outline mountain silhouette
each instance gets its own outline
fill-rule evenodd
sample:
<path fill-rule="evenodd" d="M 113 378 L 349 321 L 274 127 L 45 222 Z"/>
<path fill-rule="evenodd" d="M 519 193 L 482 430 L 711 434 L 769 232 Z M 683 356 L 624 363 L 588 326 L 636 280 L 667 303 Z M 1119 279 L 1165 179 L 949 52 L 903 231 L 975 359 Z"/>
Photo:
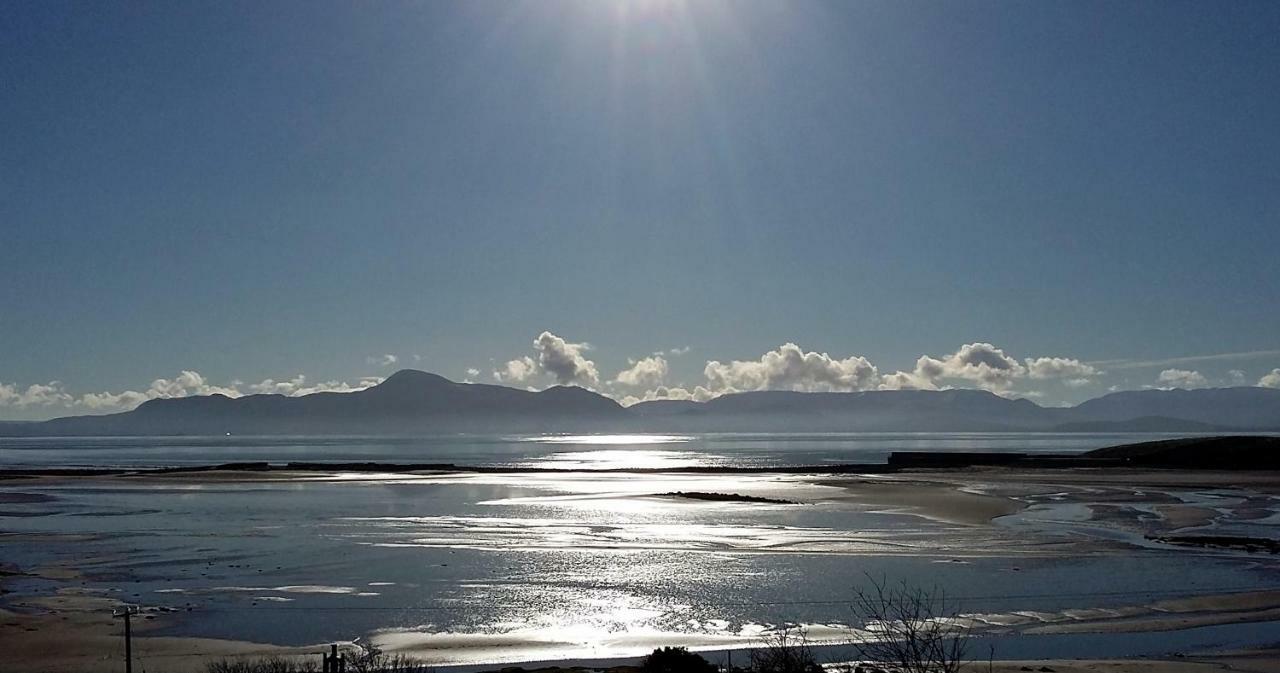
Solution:
<path fill-rule="evenodd" d="M 575 386 L 555 386 L 538 392 L 496 385 L 455 382 L 427 371 L 400 370 L 376 386 L 356 392 L 322 392 L 296 397 L 262 394 L 231 398 L 220 394 L 149 400 L 132 411 L 106 415 L 66 417 L 35 423 L 0 423 L 0 435 L 43 435 L 392 434 L 459 432 L 681 431 L 794 432 L 933 432 L 950 431 L 1171 432 L 1280 429 L 1280 390 L 1261 388 L 1129 391 L 1109 394 L 1068 408 L 1043 407 L 1025 399 L 1010 399 L 982 390 L 823 392 L 763 391 L 728 394 L 705 402 L 668 400 L 641 402 L 626 409 L 609 397 Z"/>
<path fill-rule="evenodd" d="M 1122 391 L 1108 394 L 1082 403 L 1075 408 L 1082 419 L 1106 421 L 1124 421 L 1136 418 L 1158 416 L 1221 426 L 1243 428 L 1275 428 L 1280 426 L 1276 411 L 1280 406 L 1280 389 L 1256 387 L 1233 387 L 1225 388 Z"/>

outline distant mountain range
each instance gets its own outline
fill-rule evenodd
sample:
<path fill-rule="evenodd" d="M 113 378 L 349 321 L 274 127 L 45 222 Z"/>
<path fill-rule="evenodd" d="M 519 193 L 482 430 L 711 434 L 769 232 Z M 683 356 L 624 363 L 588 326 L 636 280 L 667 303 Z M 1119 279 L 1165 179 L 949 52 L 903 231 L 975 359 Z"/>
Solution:
<path fill-rule="evenodd" d="M 612 399 L 581 388 L 558 386 L 536 392 L 501 386 L 453 382 L 439 375 L 403 369 L 372 388 L 350 393 L 317 393 L 305 396 L 253 395 L 236 398 L 216 395 L 150 400 L 133 411 L 107 415 L 65 417 L 42 422 L 0 423 L 0 436 L 277 434 L 401 434 L 451 432 L 633 432 L 640 431 L 717 432 L 942 432 L 1054 431 L 1065 432 L 1203 432 L 1280 430 L 1280 390 L 1254 387 L 1183 390 L 1145 390 L 1112 393 L 1068 408 L 1043 407 L 1025 399 L 1009 399 L 981 390 L 907 391 L 874 391 L 843 393 L 768 391 L 729 394 L 704 402 L 662 400 L 644 402 L 625 408 Z"/>

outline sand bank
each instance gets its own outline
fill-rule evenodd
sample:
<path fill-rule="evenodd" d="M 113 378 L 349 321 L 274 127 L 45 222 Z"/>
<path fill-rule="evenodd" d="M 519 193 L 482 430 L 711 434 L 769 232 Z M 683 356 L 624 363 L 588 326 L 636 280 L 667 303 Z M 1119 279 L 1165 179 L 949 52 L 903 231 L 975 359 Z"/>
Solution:
<path fill-rule="evenodd" d="M 872 506 L 886 512 L 910 514 L 948 523 L 979 525 L 989 523 L 992 519 L 1021 511 L 1027 505 L 1012 498 L 971 492 L 956 484 L 894 477 L 879 477 L 855 480 L 842 479 L 820 482 L 826 485 L 843 487 L 850 495 L 838 499 Z"/>
<path fill-rule="evenodd" d="M 124 670 L 123 623 L 111 614 L 121 604 L 113 600 L 64 590 L 53 596 L 25 600 L 0 611 L 0 642 L 4 642 L 6 665 L 25 673 L 72 673 L 85 672 L 106 673 Z M 215 639 L 148 636 L 167 619 L 164 613 L 144 611 L 133 617 L 133 649 L 135 669 L 179 673 L 203 672 L 208 662 L 228 657 L 293 656 L 309 655 L 321 651 L 320 647 L 289 648 L 266 644 Z"/>

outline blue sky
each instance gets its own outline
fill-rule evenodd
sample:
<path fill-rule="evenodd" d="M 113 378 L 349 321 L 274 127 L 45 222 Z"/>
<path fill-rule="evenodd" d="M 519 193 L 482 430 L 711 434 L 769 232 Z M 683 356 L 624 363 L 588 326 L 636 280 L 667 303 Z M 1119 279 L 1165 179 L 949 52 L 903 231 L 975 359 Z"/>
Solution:
<path fill-rule="evenodd" d="M 976 385 L 1056 404 L 1141 386 L 1257 384 L 1280 365 L 1280 53 L 1277 3 L 695 2 L 664 0 L 482 1 L 450 3 L 0 3 L 0 418 L 34 418 L 107 410 L 140 398 L 108 398 L 89 409 L 85 393 L 154 395 L 263 386 L 291 393 L 328 380 L 354 387 L 407 365 L 462 379 L 540 386 L 560 380 L 639 398 L 657 387 L 851 389 L 883 386 L 895 371 L 920 377 L 923 354 L 944 365 L 924 385 Z M 616 375 L 659 350 L 666 373 L 622 378 Z M 1091 367 L 1029 365 L 1027 359 L 1058 358 Z"/>

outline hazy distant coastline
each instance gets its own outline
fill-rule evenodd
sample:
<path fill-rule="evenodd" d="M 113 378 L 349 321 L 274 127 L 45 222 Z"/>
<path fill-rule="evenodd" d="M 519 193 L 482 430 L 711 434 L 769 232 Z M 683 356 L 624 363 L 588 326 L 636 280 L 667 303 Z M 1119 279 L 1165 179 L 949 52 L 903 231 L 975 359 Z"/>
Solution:
<path fill-rule="evenodd" d="M 460 383 L 418 370 L 401 370 L 373 388 L 349 393 L 324 392 L 304 396 L 254 395 L 237 398 L 215 395 L 150 400 L 131 412 L 97 416 L 72 416 L 41 422 L 0 422 L 0 436 L 361 434 L 378 435 L 453 432 L 1031 432 L 1168 432 L 1191 433 L 1260 432 L 1280 430 L 1280 390 L 1256 387 L 1125 391 L 1110 394 L 1070 407 L 1042 407 L 1027 399 L 1009 399 L 981 390 L 913 390 L 824 393 L 764 391 L 729 394 L 705 402 L 665 400 L 624 407 L 612 399 L 583 388 L 558 386 L 537 392 L 495 385 Z"/>

